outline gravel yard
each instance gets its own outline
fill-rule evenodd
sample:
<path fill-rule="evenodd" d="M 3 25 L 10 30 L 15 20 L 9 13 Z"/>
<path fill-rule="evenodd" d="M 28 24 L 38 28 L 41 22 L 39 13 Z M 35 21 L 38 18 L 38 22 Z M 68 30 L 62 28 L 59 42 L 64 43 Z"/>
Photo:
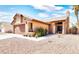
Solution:
<path fill-rule="evenodd" d="M 24 53 L 29 54 L 35 54 L 42 53 L 46 54 L 44 53 L 49 54 L 47 53 L 51 54 L 50 53 L 62 54 L 66 54 L 66 53 L 70 54 L 70 53 L 74 54 L 79 53 L 79 35 L 73 35 L 69 34 L 71 35 L 67 34 L 69 35 L 52 35 L 48 36 L 43 40 L 37 41 L 31 40 L 25 39 L 27 38 L 14 37 L 3 39 L 1 40 L 0 38 L 0 53 L 9 54 L 7 53 L 12 54 L 26 54 Z"/>

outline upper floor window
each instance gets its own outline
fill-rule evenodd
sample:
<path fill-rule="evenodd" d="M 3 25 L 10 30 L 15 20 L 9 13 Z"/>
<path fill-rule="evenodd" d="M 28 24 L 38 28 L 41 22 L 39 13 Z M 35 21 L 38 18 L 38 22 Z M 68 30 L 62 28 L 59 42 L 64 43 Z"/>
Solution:
<path fill-rule="evenodd" d="M 23 22 L 23 15 L 21 15 L 21 22 Z"/>

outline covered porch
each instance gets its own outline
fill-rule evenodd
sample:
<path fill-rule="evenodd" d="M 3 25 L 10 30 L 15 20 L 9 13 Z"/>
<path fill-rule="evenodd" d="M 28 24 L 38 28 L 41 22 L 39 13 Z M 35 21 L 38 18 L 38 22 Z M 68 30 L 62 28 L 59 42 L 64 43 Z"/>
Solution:
<path fill-rule="evenodd" d="M 49 33 L 56 34 L 66 34 L 66 25 L 65 21 L 54 21 L 56 22 L 51 22 L 53 23 L 49 25 Z"/>

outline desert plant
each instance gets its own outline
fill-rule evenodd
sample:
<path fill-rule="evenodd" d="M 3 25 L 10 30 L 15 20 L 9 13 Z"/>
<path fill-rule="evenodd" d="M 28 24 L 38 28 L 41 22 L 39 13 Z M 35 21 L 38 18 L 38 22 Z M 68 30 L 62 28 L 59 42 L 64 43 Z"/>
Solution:
<path fill-rule="evenodd" d="M 37 28 L 35 32 L 35 35 L 38 37 L 45 36 L 47 34 L 47 30 L 42 28 Z"/>
<path fill-rule="evenodd" d="M 77 26 L 76 25 L 72 25 L 72 29 L 71 30 L 72 34 L 77 34 Z"/>
<path fill-rule="evenodd" d="M 79 5 L 74 5 L 73 8 L 75 14 L 77 19 L 77 32 L 79 35 Z"/>
<path fill-rule="evenodd" d="M 8 30 L 8 31 L 5 32 L 7 33 L 13 33 L 12 30 Z"/>
<path fill-rule="evenodd" d="M 75 5 L 73 6 L 74 12 L 77 18 L 77 23 L 78 21 L 78 17 L 79 5 Z"/>

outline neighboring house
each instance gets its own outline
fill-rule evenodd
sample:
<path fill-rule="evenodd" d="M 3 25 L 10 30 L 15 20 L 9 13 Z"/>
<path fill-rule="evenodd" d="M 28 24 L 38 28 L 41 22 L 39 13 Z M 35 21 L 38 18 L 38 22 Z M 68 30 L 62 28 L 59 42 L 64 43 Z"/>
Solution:
<path fill-rule="evenodd" d="M 3 28 L 0 28 L 0 32 L 5 32 Z"/>
<path fill-rule="evenodd" d="M 7 33 L 5 32 L 9 33 L 10 31 L 10 33 L 14 31 L 12 31 L 13 29 L 13 27 L 10 23 L 6 22 L 0 22 L 0 32 L 4 32 Z"/>
<path fill-rule="evenodd" d="M 47 30 L 48 32 L 48 34 L 52 34 L 53 32 L 53 34 L 60 33 L 64 34 L 68 33 L 69 25 L 69 13 L 67 10 L 66 15 L 67 16 L 58 17 L 60 18 L 51 19 L 51 21 L 47 22 L 42 21 L 35 19 L 31 19 L 33 18 L 26 17 L 21 14 L 16 14 L 13 18 L 13 20 L 11 24 L 13 25 L 13 32 L 17 34 L 20 34 L 27 35 L 31 33 L 34 33 L 36 29 L 41 27 L 42 28 Z"/>

